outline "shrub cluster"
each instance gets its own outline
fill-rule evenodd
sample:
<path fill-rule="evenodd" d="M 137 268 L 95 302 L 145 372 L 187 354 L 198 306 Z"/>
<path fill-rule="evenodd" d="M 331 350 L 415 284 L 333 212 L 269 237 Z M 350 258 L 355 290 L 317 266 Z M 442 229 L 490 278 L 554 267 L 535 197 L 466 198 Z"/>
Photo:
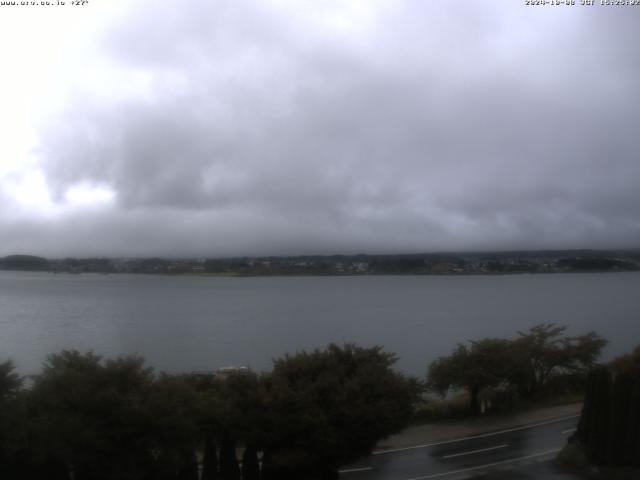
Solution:
<path fill-rule="evenodd" d="M 176 375 L 156 373 L 139 357 L 104 359 L 92 353 L 65 351 L 49 356 L 41 371 L 26 389 L 10 362 L 0 363 L 0 478 L 7 480 L 19 479 L 130 480 L 195 480 L 316 479 L 335 478 L 338 465 L 370 452 L 378 440 L 400 430 L 410 418 L 418 384 L 391 369 L 396 358 L 379 347 L 363 348 L 352 345 L 331 345 L 324 350 L 287 356 L 275 361 L 272 371 L 258 375 L 250 371 Z M 238 462 L 236 451 L 241 454 L 242 462 Z"/>

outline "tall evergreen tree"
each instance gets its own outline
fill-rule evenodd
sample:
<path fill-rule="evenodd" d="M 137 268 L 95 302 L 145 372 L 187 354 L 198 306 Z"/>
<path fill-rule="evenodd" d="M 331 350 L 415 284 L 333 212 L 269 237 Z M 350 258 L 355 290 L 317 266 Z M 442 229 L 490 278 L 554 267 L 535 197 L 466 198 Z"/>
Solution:
<path fill-rule="evenodd" d="M 242 480 L 259 480 L 260 478 L 259 463 L 257 455 L 257 451 L 255 447 L 249 444 L 245 450 L 243 455 L 242 468 Z"/>
<path fill-rule="evenodd" d="M 186 450 L 182 452 L 181 451 L 180 466 L 178 473 L 178 480 L 199 480 L 197 458 L 195 452 L 192 450 Z"/>
<path fill-rule="evenodd" d="M 215 438 L 211 430 L 207 429 L 205 436 L 205 441 L 203 459 L 202 480 L 217 480 L 218 476 L 218 459 L 216 449 Z"/>
<path fill-rule="evenodd" d="M 633 375 L 628 371 L 614 372 L 608 367 L 600 366 L 590 371 L 584 405 L 575 438 L 583 448 L 590 461 L 597 465 L 620 466 L 639 465 L 640 447 L 640 379 L 637 374 Z"/>
<path fill-rule="evenodd" d="M 629 460 L 629 464 L 635 467 L 640 467 L 640 379 L 636 379 L 631 397 L 630 412 L 628 423 L 629 427 L 627 440 Z"/>
<path fill-rule="evenodd" d="M 236 447 L 235 442 L 227 433 L 223 436 L 220 455 L 220 480 L 240 480 L 240 470 L 236 455 Z"/>

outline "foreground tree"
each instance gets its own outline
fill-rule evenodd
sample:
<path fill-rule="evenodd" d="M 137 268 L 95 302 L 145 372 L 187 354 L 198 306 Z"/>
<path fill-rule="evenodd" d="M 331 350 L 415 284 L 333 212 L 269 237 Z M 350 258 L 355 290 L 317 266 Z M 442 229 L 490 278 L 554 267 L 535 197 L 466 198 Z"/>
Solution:
<path fill-rule="evenodd" d="M 23 382 L 23 378 L 16 373 L 14 364 L 9 359 L 7 361 L 0 363 L 0 478 L 8 477 L 14 465 L 11 465 L 16 452 L 17 444 L 20 441 L 24 428 L 21 421 L 23 418 L 18 398 Z"/>
<path fill-rule="evenodd" d="M 203 462 L 203 479 L 208 478 L 235 479 L 241 476 L 235 453 L 235 445 L 255 445 L 261 434 L 265 418 L 262 383 L 260 377 L 250 370 L 240 371 L 226 372 L 222 375 L 192 375 L 190 380 L 199 394 L 201 406 L 200 421 L 203 427 L 205 455 Z M 221 443 L 219 462 L 220 471 L 217 472 L 217 461 L 214 453 L 216 436 Z"/>
<path fill-rule="evenodd" d="M 377 347 L 367 349 L 348 344 L 342 347 L 332 344 L 326 350 L 309 353 L 303 352 L 276 360 L 271 374 L 266 380 L 266 410 L 268 427 L 263 430 L 262 444 L 264 448 L 263 479 L 296 480 L 336 478 L 339 465 L 370 453 L 379 440 L 401 429 L 409 420 L 418 391 L 417 384 L 391 369 L 397 358 Z"/>
<path fill-rule="evenodd" d="M 365 349 L 350 345 L 339 347 L 331 344 L 326 350 L 287 356 L 275 362 L 272 373 L 259 376 L 249 372 L 224 377 L 156 374 L 138 356 L 106 360 L 95 354 L 66 351 L 49 356 L 30 389 L 22 390 L 11 364 L 3 364 L 0 403 L 1 434 L 11 433 L 11 438 L 0 435 L 0 476 L 3 480 L 48 478 L 54 480 L 195 480 L 198 476 L 195 450 L 204 446 L 203 479 L 239 480 L 241 476 L 235 452 L 235 444 L 246 446 L 242 474 L 246 480 L 259 479 L 258 450 L 263 452 L 262 479 L 335 479 L 338 465 L 370 452 L 378 440 L 402 428 L 410 417 L 418 391 L 417 384 L 391 369 L 396 358 L 379 347 Z M 223 439 L 218 463 L 215 449 L 215 439 Z"/>
<path fill-rule="evenodd" d="M 529 398 L 539 393 L 554 376 L 563 375 L 578 378 L 582 383 L 586 378 L 587 372 L 595 363 L 607 341 L 594 332 L 574 337 L 562 336 L 567 327 L 553 324 L 541 324 L 533 327 L 526 333 L 519 333 L 519 337 L 514 340 L 493 338 L 471 341 L 469 345 L 459 344 L 450 355 L 440 357 L 429 366 L 427 381 L 428 387 L 444 396 L 451 389 L 463 389 L 468 392 L 470 401 L 469 408 L 471 414 L 480 413 L 480 394 L 484 389 L 502 387 L 510 391 L 517 389 L 521 396 Z"/>
<path fill-rule="evenodd" d="M 145 406 L 148 417 L 147 437 L 153 450 L 158 452 L 163 461 L 158 463 L 156 470 L 161 474 L 162 478 L 175 478 L 174 472 L 181 478 L 193 477 L 194 453 L 200 442 L 202 432 L 200 426 L 200 397 L 185 375 L 171 375 L 163 373 L 159 375 L 150 387 Z"/>
<path fill-rule="evenodd" d="M 256 448 L 250 444 L 245 450 L 243 454 L 242 467 L 242 480 L 259 480 L 260 478 L 259 462 Z"/>
<path fill-rule="evenodd" d="M 611 363 L 612 370 L 617 374 L 633 376 L 636 378 L 640 379 L 640 346 L 638 346 L 630 353 L 624 354 L 615 358 Z"/>
<path fill-rule="evenodd" d="M 225 435 L 223 438 L 220 453 L 220 480 L 240 480 L 241 474 L 236 455 L 236 445 L 229 435 Z"/>
<path fill-rule="evenodd" d="M 134 478 L 144 475 L 151 461 L 150 416 L 148 410 L 148 394 L 153 381 L 152 371 L 144 366 L 144 361 L 136 356 L 104 361 L 100 357 L 91 353 L 84 354 L 74 351 L 64 351 L 58 354 L 49 356 L 43 367 L 43 373 L 34 378 L 34 384 L 28 400 L 31 413 L 30 419 L 36 431 L 38 440 L 36 456 L 65 465 L 73 471 L 76 479 Z"/>
<path fill-rule="evenodd" d="M 520 358 L 515 351 L 511 342 L 503 339 L 490 338 L 472 342 L 469 346 L 460 343 L 451 355 L 440 357 L 429 366 L 427 383 L 429 387 L 444 396 L 452 388 L 465 389 L 469 395 L 469 412 L 474 415 L 480 413 L 480 406 L 479 397 L 481 390 L 490 387 L 495 387 L 504 382 L 508 382 L 517 376 L 519 370 Z"/>
<path fill-rule="evenodd" d="M 640 346 L 631 353 L 617 358 L 607 366 L 598 366 L 592 369 L 589 374 L 585 399 L 577 431 L 571 441 L 581 447 L 590 462 L 599 465 L 640 467 Z"/>
<path fill-rule="evenodd" d="M 202 480 L 217 480 L 218 476 L 217 472 L 218 468 L 218 460 L 217 456 L 215 438 L 212 430 L 208 428 L 205 431 L 205 435 L 203 456 L 202 465 Z"/>
<path fill-rule="evenodd" d="M 15 372 L 15 366 L 11 360 L 7 360 L 7 361 L 0 363 L 0 401 L 4 400 L 17 394 L 23 384 L 23 378 Z"/>
<path fill-rule="evenodd" d="M 586 374 L 600 356 L 602 348 L 609 342 L 592 331 L 584 335 L 572 337 L 563 336 L 567 327 L 550 323 L 536 325 L 525 333 L 519 332 L 519 337 L 515 342 L 517 351 L 526 356 L 527 361 L 520 376 L 519 388 L 522 396 L 529 397 L 535 396 L 545 385 L 553 374 L 566 373 L 581 375 L 586 378 Z"/>

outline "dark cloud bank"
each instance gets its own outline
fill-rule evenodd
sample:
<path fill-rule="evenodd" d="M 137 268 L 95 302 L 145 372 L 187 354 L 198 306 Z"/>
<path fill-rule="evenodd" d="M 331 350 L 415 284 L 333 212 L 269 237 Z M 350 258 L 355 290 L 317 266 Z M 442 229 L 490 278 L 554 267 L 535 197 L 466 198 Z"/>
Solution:
<path fill-rule="evenodd" d="M 65 129 L 42 127 L 38 155 L 48 185 L 58 202 L 64 202 L 64 192 L 78 184 L 102 186 L 115 192 L 114 204 L 78 210 L 50 219 L 13 219 L 0 234 L 3 245 L 44 254 L 211 255 L 415 251 L 468 249 L 633 247 L 640 245 L 640 57 L 638 53 L 640 8 L 528 9 L 519 4 L 466 2 L 403 2 L 388 4 L 377 19 L 354 16 L 348 29 L 318 6 L 314 13 L 261 3 L 193 1 L 189 7 L 163 0 L 152 10 L 140 1 L 100 38 L 100 53 L 122 71 L 148 79 L 145 91 L 107 101 L 87 89 L 79 94 L 50 122 Z"/>

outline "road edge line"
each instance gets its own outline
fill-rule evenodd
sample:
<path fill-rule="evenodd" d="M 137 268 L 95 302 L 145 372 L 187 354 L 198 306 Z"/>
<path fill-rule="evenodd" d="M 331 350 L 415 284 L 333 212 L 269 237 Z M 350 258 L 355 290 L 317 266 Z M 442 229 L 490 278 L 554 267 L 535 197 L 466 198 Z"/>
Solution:
<path fill-rule="evenodd" d="M 448 440 L 400 448 L 375 451 L 370 455 L 380 455 L 418 449 L 431 447 L 432 446 L 442 445 L 480 438 L 484 438 L 511 432 L 529 429 L 561 422 L 571 419 L 580 417 L 580 414 L 578 414 L 529 425 L 504 429 L 499 431 L 480 434 Z"/>
<path fill-rule="evenodd" d="M 446 455 L 439 458 L 444 459 L 448 459 L 453 458 L 480 453 L 482 453 L 499 449 L 505 448 L 509 446 L 508 444 L 501 445 L 490 447 L 479 449 L 454 454 Z"/>
<path fill-rule="evenodd" d="M 425 480 L 463 473 L 492 467 L 510 463 L 548 455 L 559 452 L 562 449 L 556 449 L 547 451 L 529 455 L 512 459 L 509 459 L 479 466 L 456 470 L 442 473 L 410 478 L 405 480 Z"/>

